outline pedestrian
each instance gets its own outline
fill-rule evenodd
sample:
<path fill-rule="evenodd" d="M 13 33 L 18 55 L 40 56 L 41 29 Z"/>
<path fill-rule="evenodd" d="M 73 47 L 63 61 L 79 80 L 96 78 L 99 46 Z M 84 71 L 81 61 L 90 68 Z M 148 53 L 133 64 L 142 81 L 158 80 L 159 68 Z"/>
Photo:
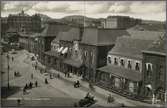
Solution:
<path fill-rule="evenodd" d="M 37 70 L 37 65 L 35 65 L 35 70 Z"/>
<path fill-rule="evenodd" d="M 110 95 L 112 94 L 109 94 L 107 99 L 107 103 L 110 103 L 114 101 L 114 98 Z"/>
<path fill-rule="evenodd" d="M 45 80 L 45 84 L 48 84 L 48 81 L 46 77 Z"/>
<path fill-rule="evenodd" d="M 30 90 L 32 87 L 32 82 L 30 82 L 29 84 Z"/>
<path fill-rule="evenodd" d="M 38 82 L 36 80 L 35 84 L 36 88 L 38 86 Z"/>
<path fill-rule="evenodd" d="M 70 73 L 67 73 L 67 77 L 69 78 L 70 77 Z"/>
<path fill-rule="evenodd" d="M 14 57 L 12 55 L 12 63 L 14 61 Z"/>
<path fill-rule="evenodd" d="M 58 72 L 57 77 L 58 78 L 60 78 L 60 74 Z"/>
<path fill-rule="evenodd" d="M 14 75 L 16 78 L 16 72 L 15 70 Z"/>
<path fill-rule="evenodd" d="M 23 90 L 23 96 L 26 92 L 26 87 L 24 87 Z"/>
<path fill-rule="evenodd" d="M 20 105 L 21 101 L 20 99 L 17 99 L 17 104 Z"/>
<path fill-rule="evenodd" d="M 31 74 L 31 79 L 33 79 L 33 74 Z"/>
<path fill-rule="evenodd" d="M 28 86 L 26 82 L 25 89 L 28 89 Z"/>
<path fill-rule="evenodd" d="M 52 76 L 50 72 L 50 79 L 52 79 Z"/>

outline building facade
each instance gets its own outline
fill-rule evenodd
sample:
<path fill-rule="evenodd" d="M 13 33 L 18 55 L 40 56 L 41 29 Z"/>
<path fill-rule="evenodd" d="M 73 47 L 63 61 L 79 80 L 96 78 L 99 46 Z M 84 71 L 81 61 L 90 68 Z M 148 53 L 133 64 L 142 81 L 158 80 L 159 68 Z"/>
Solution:
<path fill-rule="evenodd" d="M 153 45 L 149 48 L 147 50 L 143 51 L 143 85 L 144 93 L 143 93 L 145 97 L 151 100 L 154 98 L 159 101 L 164 103 L 165 101 L 166 103 L 166 59 L 165 44 L 165 40 L 158 40 L 158 41 L 153 43 Z"/>
<path fill-rule="evenodd" d="M 84 70 L 83 74 L 84 72 L 83 78 L 88 81 L 95 82 L 96 82 L 97 73 L 97 68 L 101 67 L 105 65 L 106 65 L 106 59 L 108 51 L 112 49 L 115 44 L 116 39 L 124 35 L 128 35 L 126 31 L 127 30 L 119 30 L 107 29 L 89 28 L 85 28 L 83 34 L 82 39 L 80 45 L 81 49 L 83 53 L 82 55 L 84 59 L 83 58 Z"/>
<path fill-rule="evenodd" d="M 20 12 L 22 13 L 16 14 L 10 14 L 7 19 L 7 24 L 9 27 L 9 28 L 11 27 L 16 29 L 18 33 L 19 32 L 40 32 L 41 30 L 41 20 L 40 16 L 36 15 L 37 14 L 30 16 L 29 15 L 24 13 L 24 11 Z"/>
<path fill-rule="evenodd" d="M 43 64 L 45 64 L 45 52 L 51 50 L 51 43 L 58 35 L 60 31 L 65 31 L 69 29 L 69 26 L 65 25 L 67 24 L 58 23 L 60 22 L 56 22 L 50 21 L 52 22 L 48 22 L 46 27 L 45 28 L 42 32 L 42 33 L 39 34 L 38 39 L 38 49 L 37 53 L 38 51 L 38 55 L 39 61 Z"/>
<path fill-rule="evenodd" d="M 104 21 L 103 19 L 102 24 L 104 28 L 123 29 L 129 28 L 136 25 L 141 23 L 141 20 L 139 19 L 137 19 L 125 16 L 108 16 Z"/>
<path fill-rule="evenodd" d="M 134 39 L 128 36 L 124 36 L 117 39 L 116 44 L 113 49 L 110 50 L 107 56 L 107 65 L 98 69 L 98 75 L 97 79 L 98 81 L 98 85 L 110 90 L 129 97 L 138 97 L 141 95 L 142 77 L 142 52 L 140 52 L 146 48 L 153 41 L 147 40 Z"/>

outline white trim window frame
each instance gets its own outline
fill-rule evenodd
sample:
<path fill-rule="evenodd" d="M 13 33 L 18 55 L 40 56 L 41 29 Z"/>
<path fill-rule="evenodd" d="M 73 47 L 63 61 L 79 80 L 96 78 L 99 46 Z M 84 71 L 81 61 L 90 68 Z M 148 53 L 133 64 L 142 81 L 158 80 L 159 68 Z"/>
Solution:
<path fill-rule="evenodd" d="M 151 68 L 151 72 L 153 69 L 153 64 L 151 63 L 146 63 L 146 69 L 148 72 L 148 68 L 149 64 Z"/>
<path fill-rule="evenodd" d="M 112 64 L 112 59 L 111 55 L 108 55 L 107 58 L 107 64 Z M 110 63 L 109 61 L 110 58 Z"/>

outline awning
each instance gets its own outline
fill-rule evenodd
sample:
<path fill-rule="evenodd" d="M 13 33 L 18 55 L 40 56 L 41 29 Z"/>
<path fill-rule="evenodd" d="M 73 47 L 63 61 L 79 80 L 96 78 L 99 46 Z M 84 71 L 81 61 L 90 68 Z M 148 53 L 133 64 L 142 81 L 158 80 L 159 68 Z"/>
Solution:
<path fill-rule="evenodd" d="M 79 68 L 82 66 L 82 61 L 78 60 L 71 59 L 67 59 L 63 61 L 64 63 L 70 65 L 74 67 Z"/>
<path fill-rule="evenodd" d="M 141 73 L 134 70 L 127 69 L 123 67 L 111 65 L 107 65 L 109 66 L 105 66 L 97 69 L 97 70 L 108 73 L 113 74 L 111 75 L 123 78 L 128 79 L 132 81 L 141 81 L 142 77 L 142 74 Z"/>
<path fill-rule="evenodd" d="M 58 49 L 58 52 L 61 52 L 63 49 L 63 47 L 62 47 Z"/>
<path fill-rule="evenodd" d="M 45 53 L 45 54 L 50 56 L 59 57 L 59 54 L 55 51 L 48 51 L 46 52 Z"/>
<path fill-rule="evenodd" d="M 146 87 L 152 90 L 152 88 L 151 84 L 149 84 L 144 87 Z"/>
<path fill-rule="evenodd" d="M 64 50 L 62 51 L 62 55 L 63 54 L 67 53 L 68 49 L 68 47 L 64 48 Z"/>

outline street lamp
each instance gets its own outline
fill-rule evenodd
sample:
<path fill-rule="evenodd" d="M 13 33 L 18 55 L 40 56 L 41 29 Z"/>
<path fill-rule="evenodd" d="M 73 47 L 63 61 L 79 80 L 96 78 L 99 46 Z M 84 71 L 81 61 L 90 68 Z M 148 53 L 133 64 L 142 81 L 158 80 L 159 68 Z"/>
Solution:
<path fill-rule="evenodd" d="M 8 53 L 6 57 L 7 57 L 7 66 L 8 78 L 8 90 L 9 88 L 9 68 L 10 70 L 9 61 L 10 57 Z"/>

